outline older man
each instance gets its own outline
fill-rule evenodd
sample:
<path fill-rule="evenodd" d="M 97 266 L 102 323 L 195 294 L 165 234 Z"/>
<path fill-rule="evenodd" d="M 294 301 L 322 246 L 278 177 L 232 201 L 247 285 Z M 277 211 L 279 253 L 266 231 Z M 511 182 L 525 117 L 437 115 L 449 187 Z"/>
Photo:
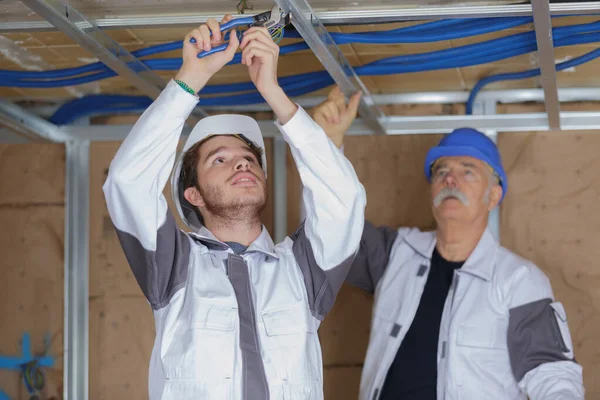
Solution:
<path fill-rule="evenodd" d="M 395 229 L 365 225 L 360 249 L 346 281 L 375 295 L 370 339 L 360 386 L 360 400 L 419 399 L 512 399 L 584 399 L 582 368 L 576 363 L 564 308 L 554 298 L 549 280 L 537 266 L 500 246 L 487 228 L 488 215 L 502 200 L 507 189 L 507 179 L 498 150 L 493 142 L 482 133 L 470 128 L 461 128 L 446 136 L 427 155 L 423 171 L 430 184 L 432 211 L 437 224 L 436 232 L 425 232 L 412 228 Z M 325 103 L 313 110 L 313 115 L 337 146 L 341 147 L 344 133 L 341 126 L 329 123 L 336 120 L 336 111 Z"/>

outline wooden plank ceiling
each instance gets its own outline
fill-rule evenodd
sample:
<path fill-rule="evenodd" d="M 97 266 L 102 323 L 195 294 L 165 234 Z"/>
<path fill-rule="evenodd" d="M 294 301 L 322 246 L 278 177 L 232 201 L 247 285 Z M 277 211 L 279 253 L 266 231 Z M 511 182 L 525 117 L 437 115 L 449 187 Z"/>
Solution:
<path fill-rule="evenodd" d="M 536 66 L 535 52 L 501 61 L 471 67 L 429 72 L 370 77 L 364 75 L 363 80 L 372 93 L 388 93 L 471 89 L 480 78 L 493 74 L 526 70 Z M 74 67 L 96 61 L 94 57 L 61 32 L 29 32 L 25 33 L 6 33 L 1 35 L 10 40 L 40 60 L 56 68 Z M 450 48 L 491 39 L 533 29 L 534 25 L 530 24 L 500 32 L 463 39 L 417 44 L 385 45 L 373 45 L 357 44 L 341 46 L 345 55 L 353 65 L 358 66 L 378 59 L 395 55 L 426 52 Z M 190 28 L 185 26 L 176 28 L 107 30 L 107 33 L 129 51 L 181 39 Z M 559 87 L 600 86 L 600 59 L 557 74 Z M 307 50 L 280 57 L 279 76 L 322 70 L 321 65 L 311 51 Z M 75 93 L 64 88 L 38 89 L 0 88 L 0 96 L 14 100 L 33 99 L 42 99 L 62 101 L 74 97 Z M 77 92 L 84 93 L 141 94 L 120 76 L 93 83 L 77 86 Z M 212 84 L 248 81 L 244 65 L 227 66 L 213 78 Z M 351 26 L 329 26 L 328 30 L 338 32 L 356 32 L 392 29 L 420 22 Z M 556 60 L 561 61 L 578 56 L 598 47 L 594 44 L 564 47 L 556 49 Z M 524 80 L 501 82 L 490 85 L 486 89 L 521 88 L 540 88 L 539 79 L 533 78 Z M 6 53 L 1 52 L 0 69 L 27 70 L 29 66 Z M 587 16 L 554 19 L 555 26 L 585 23 L 595 21 L 600 17 Z M 157 58 L 180 57 L 180 50 L 153 56 Z M 166 81 L 173 76 L 174 70 L 159 73 Z M 285 39 L 281 44 L 292 43 L 292 39 Z"/>

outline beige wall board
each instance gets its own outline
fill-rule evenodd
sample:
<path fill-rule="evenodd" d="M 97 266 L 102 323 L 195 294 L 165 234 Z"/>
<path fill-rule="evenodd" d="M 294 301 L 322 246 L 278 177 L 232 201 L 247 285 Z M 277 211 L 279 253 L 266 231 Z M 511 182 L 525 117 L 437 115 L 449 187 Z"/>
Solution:
<path fill-rule="evenodd" d="M 600 184 L 596 173 L 600 168 L 597 150 L 600 146 L 600 135 L 594 131 L 567 132 L 513 133 L 499 136 L 499 145 L 511 185 L 501 212 L 501 238 L 503 245 L 537 264 L 549 277 L 556 298 L 565 305 L 577 360 L 583 366 L 587 397 L 591 399 L 600 396 L 600 383 L 597 379 L 600 362 L 600 348 L 597 343 L 600 332 L 600 271 L 597 267 L 597 261 L 600 254 L 596 239 L 600 236 L 600 211 L 597 200 L 600 196 Z"/>
<path fill-rule="evenodd" d="M 394 56 L 410 54 L 417 54 L 443 50 L 452 47 L 449 41 L 438 41 L 440 42 L 405 44 L 372 44 L 356 43 L 352 44 L 352 48 L 361 56 L 368 55 L 374 55 L 378 59 Z"/>
<path fill-rule="evenodd" d="M 143 296 L 122 297 L 112 293 L 106 296 L 90 299 L 89 330 L 90 334 L 89 375 L 89 387 L 90 399 L 99 400 L 128 399 L 134 400 L 148 399 L 148 375 L 150 358 L 155 336 L 154 320 L 151 309 Z"/>
<path fill-rule="evenodd" d="M 417 20 L 415 21 L 410 21 L 389 23 L 377 24 L 353 25 L 343 25 L 338 27 L 342 32 L 347 33 L 369 32 L 378 31 L 383 31 L 397 29 L 417 25 L 425 24 L 432 21 L 422 20 Z M 502 32 L 516 32 L 533 29 L 533 24 L 526 24 L 505 30 Z M 327 29 L 330 30 L 333 26 L 328 26 Z"/>
<path fill-rule="evenodd" d="M 38 40 L 30 33 L 20 32 L 14 33 L 4 33 L 1 35 L 11 40 L 23 48 L 36 47 L 40 47 L 45 45 L 42 42 Z"/>
<path fill-rule="evenodd" d="M 0 144 L 0 207 L 34 205 L 64 206 L 65 179 L 65 147 L 61 144 L 41 143 L 29 144 Z"/>
<path fill-rule="evenodd" d="M 423 164 L 427 151 L 439 141 L 441 135 L 406 135 L 370 136 L 350 136 L 345 141 L 344 150 L 347 157 L 352 163 L 361 182 L 366 190 L 368 198 L 366 209 L 366 218 L 376 225 L 382 224 L 393 227 L 404 226 L 416 226 L 423 229 L 432 228 L 434 224 L 429 205 L 428 184 L 423 173 Z"/>
<path fill-rule="evenodd" d="M 23 92 L 24 97 L 31 99 L 48 100 L 64 99 L 68 99 L 73 98 L 73 94 L 63 87 L 57 88 L 24 88 L 19 90 Z M 80 86 L 75 86 L 76 89 Z"/>
<path fill-rule="evenodd" d="M 301 221 L 302 184 L 293 158 L 291 152 L 288 147 L 286 158 L 287 170 L 287 175 L 286 179 L 287 185 L 287 234 L 290 235 L 294 233 L 299 226 Z"/>
<path fill-rule="evenodd" d="M 117 42 L 123 46 L 127 44 L 136 45 L 140 46 L 141 42 L 140 39 L 135 36 L 132 31 L 126 29 L 121 30 L 105 30 L 104 32 L 110 37 Z"/>
<path fill-rule="evenodd" d="M 267 202 L 261 216 L 261 220 L 263 224 L 269 232 L 272 238 L 274 238 L 275 215 L 274 212 L 274 200 L 275 196 L 274 191 L 274 176 L 276 169 L 274 163 L 273 138 L 264 138 L 265 150 L 267 161 L 267 169 L 268 173 L 267 186 Z"/>
<path fill-rule="evenodd" d="M 98 82 L 102 93 L 107 94 L 135 95 L 142 95 L 142 93 L 123 78 L 119 76 L 115 76 L 107 79 L 102 80 Z"/>
<path fill-rule="evenodd" d="M 57 53 L 56 53 L 51 49 L 45 46 L 41 47 L 31 47 L 26 50 L 28 53 L 40 58 L 41 62 L 40 63 L 47 62 L 52 64 L 52 61 L 58 57 Z M 25 68 L 19 67 L 14 69 L 22 70 Z M 38 62 L 37 66 L 41 65 L 39 63 Z"/>
<path fill-rule="evenodd" d="M 89 51 L 82 47 L 76 45 L 72 46 L 64 45 L 66 46 L 53 46 L 48 48 L 57 54 L 58 59 L 49 58 L 47 61 L 57 64 L 59 62 L 63 64 L 70 63 L 74 65 L 86 64 L 98 61 L 96 57 Z M 140 46 L 137 44 L 125 44 L 121 46 L 130 52 Z"/>
<path fill-rule="evenodd" d="M 351 366 L 362 365 L 365 358 L 370 332 L 372 301 L 372 295 L 345 283 L 338 295 L 332 311 L 326 316 L 319 329 L 319 335 L 322 349 L 324 369 L 338 366 Z"/>
<path fill-rule="evenodd" d="M 497 109 L 497 114 L 528 113 L 544 112 L 545 108 L 544 103 L 532 103 L 520 104 L 517 103 L 513 104 L 498 104 Z M 600 111 L 600 102 L 562 102 L 560 106 L 561 111 L 570 112 L 596 112 Z"/>
<path fill-rule="evenodd" d="M 182 56 L 182 49 L 175 49 L 177 50 L 173 50 L 152 55 L 144 57 L 143 58 L 144 60 L 155 59 L 176 58 L 181 58 Z M 150 47 L 150 45 L 139 45 L 138 43 L 135 50 Z"/>
<path fill-rule="evenodd" d="M 3 285 L 0 294 L 0 321 L 3 321 L 0 337 L 0 354 L 18 356 L 21 352 L 20 341 L 24 332 L 30 334 L 33 355 L 44 355 L 44 336 L 50 334 L 51 344 L 48 354 L 55 358 L 55 367 L 46 370 L 48 396 L 58 395 L 62 390 L 63 315 L 64 227 L 64 206 L 24 206 L 20 207 L 3 205 L 0 208 L 0 226 L 11 229 L 0 229 L 0 248 L 2 252 L 2 259 L 0 263 Z M 0 374 L 0 387 L 15 399 L 28 399 L 24 385 L 17 374 L 5 371 Z"/>
<path fill-rule="evenodd" d="M 597 59 L 588 63 L 580 65 L 574 68 L 574 72 L 568 69 L 557 73 L 557 82 L 559 87 L 584 87 L 597 88 L 600 92 L 600 76 L 598 72 L 600 69 L 600 60 Z"/>
<path fill-rule="evenodd" d="M 193 27 L 161 27 L 160 29 L 152 28 L 140 28 L 132 29 L 131 31 L 135 37 L 147 44 L 156 44 L 179 40 L 182 40 L 189 31 L 193 29 Z"/>
<path fill-rule="evenodd" d="M 556 17 L 552 18 L 552 26 L 555 27 L 561 26 L 581 24 L 585 24 L 594 22 L 598 21 L 598 15 L 590 15 L 588 16 L 578 16 Z"/>
<path fill-rule="evenodd" d="M 395 104 L 393 105 L 384 105 L 380 107 L 386 116 L 390 116 L 394 115 L 401 116 L 420 116 L 443 115 L 465 115 L 465 104 Z"/>
<path fill-rule="evenodd" d="M 325 368 L 324 372 L 324 399 L 331 400 L 353 400 L 358 398 L 358 394 L 360 383 L 361 371 L 361 367 L 353 366 L 351 367 Z"/>
<path fill-rule="evenodd" d="M 516 68 L 513 66 L 501 66 L 489 64 L 484 65 L 461 68 L 460 71 L 466 83 L 466 89 L 472 89 L 477 83 L 481 79 L 494 74 L 518 72 L 527 68 Z M 485 90 L 518 89 L 537 88 L 539 87 L 537 78 L 527 78 L 529 79 L 512 80 L 496 82 L 485 86 Z"/>
<path fill-rule="evenodd" d="M 587 44 L 572 46 L 563 47 L 559 47 L 555 48 L 555 59 L 558 61 L 565 61 L 564 59 L 568 57 L 573 58 L 581 56 L 589 52 L 594 49 L 598 48 L 598 43 L 593 43 L 591 44 Z M 597 59 L 573 68 L 577 69 L 579 66 L 594 64 L 594 62 L 597 62 Z"/>
<path fill-rule="evenodd" d="M 56 45 L 71 45 L 76 46 L 77 44 L 76 42 L 64 33 L 59 31 L 50 31 L 48 32 L 32 32 L 31 34 L 34 38 L 42 43 L 47 46 Z"/>
<path fill-rule="evenodd" d="M 13 100 L 18 99 L 24 97 L 24 92 L 17 88 L 1 87 L 0 90 L 0 98 L 10 99 Z M 0 62 L 0 68 L 3 68 L 2 64 Z"/>
<path fill-rule="evenodd" d="M 418 25 L 422 23 L 428 21 L 408 21 L 404 22 L 400 22 L 377 24 L 353 25 L 327 26 L 326 28 L 331 32 L 334 27 L 338 31 L 345 33 L 355 33 L 370 32 L 383 31 Z"/>
<path fill-rule="evenodd" d="M 463 90 L 464 86 L 458 69 L 449 69 L 445 70 L 424 72 L 417 72 L 401 74 L 381 76 L 375 76 L 371 77 L 380 93 L 423 92 L 428 91 Z"/>
<path fill-rule="evenodd" d="M 451 40 L 453 47 L 456 47 L 480 43 L 501 38 L 516 35 L 525 32 L 529 31 L 534 32 L 533 24 L 522 25 L 522 29 L 512 30 L 505 30 L 479 35 L 471 36 L 463 38 L 453 39 Z M 534 38 L 535 41 L 535 35 Z"/>

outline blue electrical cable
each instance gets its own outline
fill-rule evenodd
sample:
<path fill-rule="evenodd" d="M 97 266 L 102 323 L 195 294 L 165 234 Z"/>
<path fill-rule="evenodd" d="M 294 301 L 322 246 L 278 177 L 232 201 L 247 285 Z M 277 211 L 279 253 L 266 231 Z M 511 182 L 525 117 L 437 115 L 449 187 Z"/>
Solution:
<path fill-rule="evenodd" d="M 524 32 L 483 42 L 438 51 L 389 57 L 355 68 L 357 75 L 383 75 L 412 72 L 429 71 L 475 65 L 496 61 L 535 51 L 537 47 L 534 32 Z M 515 18 L 502 18 L 486 19 L 461 19 L 436 21 L 384 31 L 351 33 L 330 33 L 336 43 L 419 43 L 454 39 L 502 30 L 532 22 L 531 17 Z M 0 86 L 33 87 L 59 87 L 91 82 L 117 75 L 102 63 L 98 62 L 80 67 L 51 71 L 0 71 Z M 108 112 L 138 111 L 147 107 L 152 101 L 146 97 L 98 95 L 77 99 L 63 105 L 52 117 L 52 122 L 61 124 L 72 120 L 82 113 L 90 114 Z M 250 81 L 224 85 L 208 85 L 200 92 L 203 96 L 203 105 L 222 106 L 260 103 L 265 102 Z M 578 44 L 600 42 L 600 22 L 553 28 L 554 43 L 556 47 Z M 280 78 L 280 84 L 290 96 L 302 95 L 331 85 L 333 81 L 324 70 Z M 150 70 L 165 71 L 178 69 L 182 62 L 181 58 L 147 59 L 142 61 Z M 134 55 L 139 58 L 182 48 L 182 41 L 176 41 L 133 51 Z M 280 54 L 284 55 L 309 48 L 304 41 L 280 47 Z M 498 80 L 509 79 L 517 73 L 488 77 Z M 474 89 L 475 95 L 480 88 L 491 82 L 484 79 Z M 291 38 L 299 36 L 293 31 L 286 31 L 286 37 Z M 240 63 L 239 52 L 229 64 Z M 209 96 L 228 93 L 228 96 Z M 577 57 L 585 62 L 589 59 Z M 536 73 L 532 70 L 523 73 Z"/>
<path fill-rule="evenodd" d="M 472 90 L 469 96 L 466 107 L 466 114 L 472 114 L 473 105 L 478 94 L 484 86 L 494 82 L 509 80 L 516 80 L 525 79 L 537 76 L 541 73 L 539 68 L 513 73 L 506 73 L 489 76 L 478 81 Z M 556 70 L 561 71 L 568 68 L 574 67 L 593 60 L 600 57 L 600 47 L 599 49 L 595 49 L 583 55 L 561 63 L 556 64 Z"/>
<path fill-rule="evenodd" d="M 497 18 L 492 21 L 486 20 L 464 20 L 436 21 L 411 27 L 400 28 L 395 30 L 372 33 L 344 34 L 332 33 L 334 37 L 339 37 L 340 44 L 349 42 L 382 43 L 425 42 L 440 40 L 447 40 L 450 36 L 444 36 L 446 31 L 441 32 L 431 37 L 432 29 L 428 30 L 426 34 L 415 37 L 407 37 L 408 42 L 398 33 L 411 31 L 416 32 L 424 30 L 424 26 L 439 27 L 460 24 L 461 28 L 454 31 L 453 36 L 466 37 L 481 33 L 480 27 L 484 27 L 486 32 L 496 31 L 531 22 L 531 17 L 510 19 L 502 18 Z M 101 63 L 97 62 L 86 66 L 52 71 L 12 71 L 0 70 L 0 78 L 6 81 L 5 87 L 9 82 L 14 84 L 14 78 L 27 79 L 45 79 L 60 78 L 85 74 L 93 72 L 109 71 L 109 69 Z M 139 58 L 159 53 L 179 49 L 183 46 L 181 40 L 134 51 L 133 55 Z M 282 47 L 280 54 L 285 54 L 309 48 L 304 42 Z M 98 74 L 88 78 L 77 80 L 73 84 L 87 83 L 94 80 L 104 79 L 116 75 Z M 166 69 L 176 69 L 178 64 L 166 64 Z M 240 53 L 230 64 L 240 63 Z M 62 85 L 70 85 L 70 81 L 64 81 Z M 54 84 L 46 87 L 58 87 L 58 84 Z M 29 85 L 20 87 L 33 87 Z"/>

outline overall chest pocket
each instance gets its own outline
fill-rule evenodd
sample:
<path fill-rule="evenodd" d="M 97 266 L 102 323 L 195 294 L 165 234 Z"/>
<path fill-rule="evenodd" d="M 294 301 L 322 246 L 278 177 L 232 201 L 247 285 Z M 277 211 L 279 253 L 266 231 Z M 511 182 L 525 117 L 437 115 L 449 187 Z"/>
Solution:
<path fill-rule="evenodd" d="M 280 390 L 288 394 L 283 397 L 293 399 L 300 398 L 307 399 L 320 398 L 322 390 L 321 362 L 321 353 L 316 331 L 315 322 L 306 303 L 294 303 L 272 308 L 261 313 L 261 317 L 264 329 L 263 344 L 269 367 L 273 369 L 273 373 L 280 378 L 283 386 Z M 310 391 L 311 395 L 307 395 Z"/>
<path fill-rule="evenodd" d="M 183 381 L 213 385 L 228 383 L 232 380 L 236 341 L 236 322 L 238 318 L 237 308 L 205 302 L 198 302 L 193 305 L 189 320 L 181 324 L 175 332 L 170 345 L 162 359 L 166 379 L 173 382 Z"/>
<path fill-rule="evenodd" d="M 455 378 L 460 382 L 462 398 L 473 398 L 467 396 L 480 396 L 476 398 L 488 398 L 495 399 L 500 392 L 512 399 L 519 395 L 519 389 L 512 374 L 507 343 L 507 327 L 508 321 L 501 319 L 490 320 L 483 319 L 479 321 L 471 321 L 458 327 L 456 341 L 457 354 L 451 355 L 452 361 L 460 364 L 451 366 L 464 372 Z"/>

